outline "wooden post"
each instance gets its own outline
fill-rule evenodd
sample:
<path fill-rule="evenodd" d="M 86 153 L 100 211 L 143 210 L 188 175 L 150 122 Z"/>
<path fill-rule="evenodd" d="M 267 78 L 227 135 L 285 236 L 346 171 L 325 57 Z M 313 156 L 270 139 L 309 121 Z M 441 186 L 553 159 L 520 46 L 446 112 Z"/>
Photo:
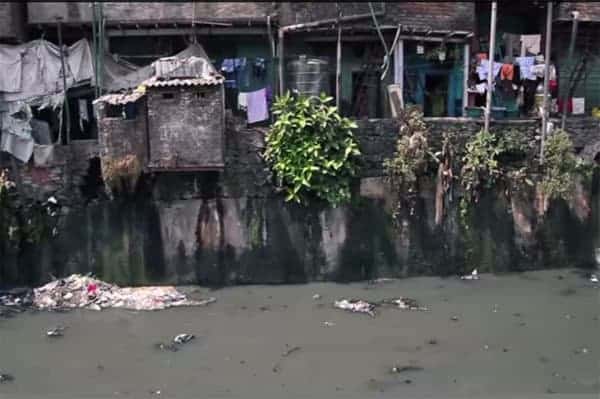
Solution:
<path fill-rule="evenodd" d="M 549 79 L 550 65 L 551 47 L 552 25 L 552 2 L 547 2 L 547 9 L 546 31 L 545 50 L 545 56 L 544 63 L 545 61 L 543 93 L 544 96 L 543 101 L 542 130 L 541 134 L 540 157 L 540 163 L 543 164 L 544 160 L 545 139 L 546 139 L 549 114 L 549 103 L 548 99 L 549 89 Z"/>
<path fill-rule="evenodd" d="M 489 54 L 488 58 L 489 64 L 488 71 L 486 103 L 484 128 L 485 132 L 489 132 L 490 120 L 491 114 L 492 92 L 494 76 L 493 77 L 494 56 L 495 44 L 497 12 L 497 2 L 493 0 L 491 11 L 491 29 L 490 27 Z"/>
<path fill-rule="evenodd" d="M 466 117 L 466 109 L 468 106 L 468 86 L 470 66 L 470 46 L 467 42 L 464 45 L 464 65 L 463 88 L 463 106 L 462 115 Z"/>
<path fill-rule="evenodd" d="M 71 128 L 70 123 L 70 111 L 67 94 L 67 71 L 64 59 L 64 51 L 62 37 L 62 25 L 60 16 L 57 20 L 58 38 L 62 70 L 63 80 L 64 103 L 66 120 L 66 144 L 70 144 L 70 132 Z"/>

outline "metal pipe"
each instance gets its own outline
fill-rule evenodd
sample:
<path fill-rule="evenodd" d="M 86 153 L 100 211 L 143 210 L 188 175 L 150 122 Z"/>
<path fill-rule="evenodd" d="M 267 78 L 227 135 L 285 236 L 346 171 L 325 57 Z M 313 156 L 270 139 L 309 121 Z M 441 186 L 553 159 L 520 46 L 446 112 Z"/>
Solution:
<path fill-rule="evenodd" d="M 540 163 L 543 164 L 544 160 L 545 139 L 546 139 L 549 114 L 549 100 L 548 102 L 549 84 L 550 61 L 551 49 L 552 23 L 552 2 L 547 2 L 547 9 L 546 31 L 545 50 L 545 59 L 544 78 L 543 97 L 542 126 L 540 152 Z"/>
<path fill-rule="evenodd" d="M 323 20 L 285 26 L 281 27 L 280 29 L 287 33 L 288 32 L 307 29 L 313 28 L 325 25 L 332 25 L 338 22 L 338 18 L 332 18 Z M 369 13 L 370 14 L 363 14 L 348 16 L 343 17 L 339 18 L 340 22 L 347 22 L 370 18 L 373 16 Z M 377 16 L 384 16 L 383 12 L 375 12 L 374 15 Z"/>
<path fill-rule="evenodd" d="M 278 44 L 279 52 L 278 56 L 279 60 L 278 61 L 279 95 L 284 95 L 284 78 L 283 74 L 284 70 L 284 31 L 281 27 L 278 31 Z"/>
<path fill-rule="evenodd" d="M 467 42 L 464 46 L 464 56 L 463 63 L 464 61 L 463 69 L 464 67 L 463 86 L 463 109 L 462 115 L 466 117 L 466 109 L 468 105 L 468 82 L 469 78 L 470 60 L 470 46 Z"/>
<path fill-rule="evenodd" d="M 489 52 L 488 61 L 489 65 L 488 68 L 487 91 L 485 113 L 485 117 L 484 128 L 485 132 L 489 132 L 490 121 L 491 111 L 492 95 L 493 75 L 494 57 L 497 15 L 497 2 L 493 0 L 491 8 L 491 20 L 490 35 Z"/>
<path fill-rule="evenodd" d="M 93 38 L 94 62 L 94 83 L 95 87 L 94 88 L 95 98 L 99 98 L 98 83 L 98 57 L 97 30 L 96 32 L 97 21 L 96 4 L 94 1 L 92 4 L 92 34 Z"/>
<path fill-rule="evenodd" d="M 572 13 L 573 21 L 569 47 L 568 54 L 568 60 L 573 61 L 573 56 L 578 26 L 578 22 L 579 12 L 575 11 Z M 566 103 L 568 96 L 568 90 L 562 90 L 562 101 L 561 129 L 565 129 L 566 123 L 567 107 Z"/>
<path fill-rule="evenodd" d="M 336 59 L 336 106 L 339 113 L 340 107 L 341 83 L 341 62 L 342 56 L 341 35 L 342 31 L 341 28 L 341 24 L 339 20 L 341 16 L 341 10 L 338 3 L 336 3 L 338 10 L 338 17 L 337 36 Z"/>
<path fill-rule="evenodd" d="M 64 58 L 64 51 L 62 37 L 62 31 L 61 18 L 58 16 L 57 20 L 58 40 L 59 44 L 61 63 L 62 68 L 63 84 L 64 100 L 64 104 L 66 116 L 66 144 L 69 144 L 70 140 L 70 132 L 71 128 L 70 123 L 70 109 L 68 101 L 67 92 L 67 72 L 65 63 Z"/>

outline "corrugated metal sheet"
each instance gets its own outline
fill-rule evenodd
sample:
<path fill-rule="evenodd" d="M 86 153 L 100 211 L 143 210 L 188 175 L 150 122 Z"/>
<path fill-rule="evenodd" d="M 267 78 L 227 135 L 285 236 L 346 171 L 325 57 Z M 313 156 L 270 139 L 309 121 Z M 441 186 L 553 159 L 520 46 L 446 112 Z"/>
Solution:
<path fill-rule="evenodd" d="M 150 88 L 157 87 L 168 87 L 191 86 L 209 86 L 222 84 L 224 82 L 224 78 L 220 75 L 217 75 L 195 78 L 182 79 L 180 78 L 163 80 L 153 77 L 142 84 Z"/>
<path fill-rule="evenodd" d="M 113 105 L 120 105 L 130 103 L 136 101 L 145 95 L 145 93 L 139 91 L 135 91 L 130 93 L 110 94 L 105 95 L 95 100 L 94 103 L 103 102 Z"/>

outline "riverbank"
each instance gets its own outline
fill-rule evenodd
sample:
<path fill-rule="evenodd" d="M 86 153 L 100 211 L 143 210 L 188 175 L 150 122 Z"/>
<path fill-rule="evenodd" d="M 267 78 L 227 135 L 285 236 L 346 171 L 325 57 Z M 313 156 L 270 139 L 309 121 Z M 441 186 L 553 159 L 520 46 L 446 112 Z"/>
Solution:
<path fill-rule="evenodd" d="M 67 313 L 27 312 L 8 319 L 0 319 L 0 372 L 10 373 L 16 379 L 0 385 L 1 398 L 105 398 L 183 398 L 200 397 L 245 398 L 332 397 L 528 397 L 557 393 L 564 397 L 597 397 L 599 390 L 598 288 L 576 270 L 549 270 L 501 276 L 483 274 L 478 281 L 424 277 L 372 284 L 362 283 L 342 284 L 326 283 L 274 286 L 239 286 L 216 290 L 194 287 L 184 287 L 191 297 L 215 297 L 218 301 L 206 307 L 169 309 L 153 313 L 112 309 L 100 311 L 79 310 Z M 332 308 L 334 299 L 357 298 L 373 301 L 401 296 L 415 298 L 430 310 L 423 312 L 383 308 L 373 317 Z M 178 333 L 191 333 L 197 337 L 175 352 L 158 350 L 154 344 L 167 341 Z M 65 326 L 64 337 L 47 338 L 46 330 L 57 325 Z"/>

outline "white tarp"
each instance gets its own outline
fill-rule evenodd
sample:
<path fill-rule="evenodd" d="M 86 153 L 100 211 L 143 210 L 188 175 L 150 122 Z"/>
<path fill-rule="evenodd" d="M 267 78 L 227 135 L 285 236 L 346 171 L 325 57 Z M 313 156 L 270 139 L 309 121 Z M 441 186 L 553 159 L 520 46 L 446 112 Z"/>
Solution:
<path fill-rule="evenodd" d="M 0 66 L 2 70 L 0 77 L 0 99 L 7 102 L 24 101 L 34 97 L 49 95 L 63 91 L 62 67 L 59 47 L 49 42 L 39 39 L 18 46 L 0 45 Z M 91 81 L 94 76 L 91 49 L 87 40 L 82 39 L 70 46 L 65 53 L 65 61 L 67 72 L 67 87 L 86 81 Z"/>

